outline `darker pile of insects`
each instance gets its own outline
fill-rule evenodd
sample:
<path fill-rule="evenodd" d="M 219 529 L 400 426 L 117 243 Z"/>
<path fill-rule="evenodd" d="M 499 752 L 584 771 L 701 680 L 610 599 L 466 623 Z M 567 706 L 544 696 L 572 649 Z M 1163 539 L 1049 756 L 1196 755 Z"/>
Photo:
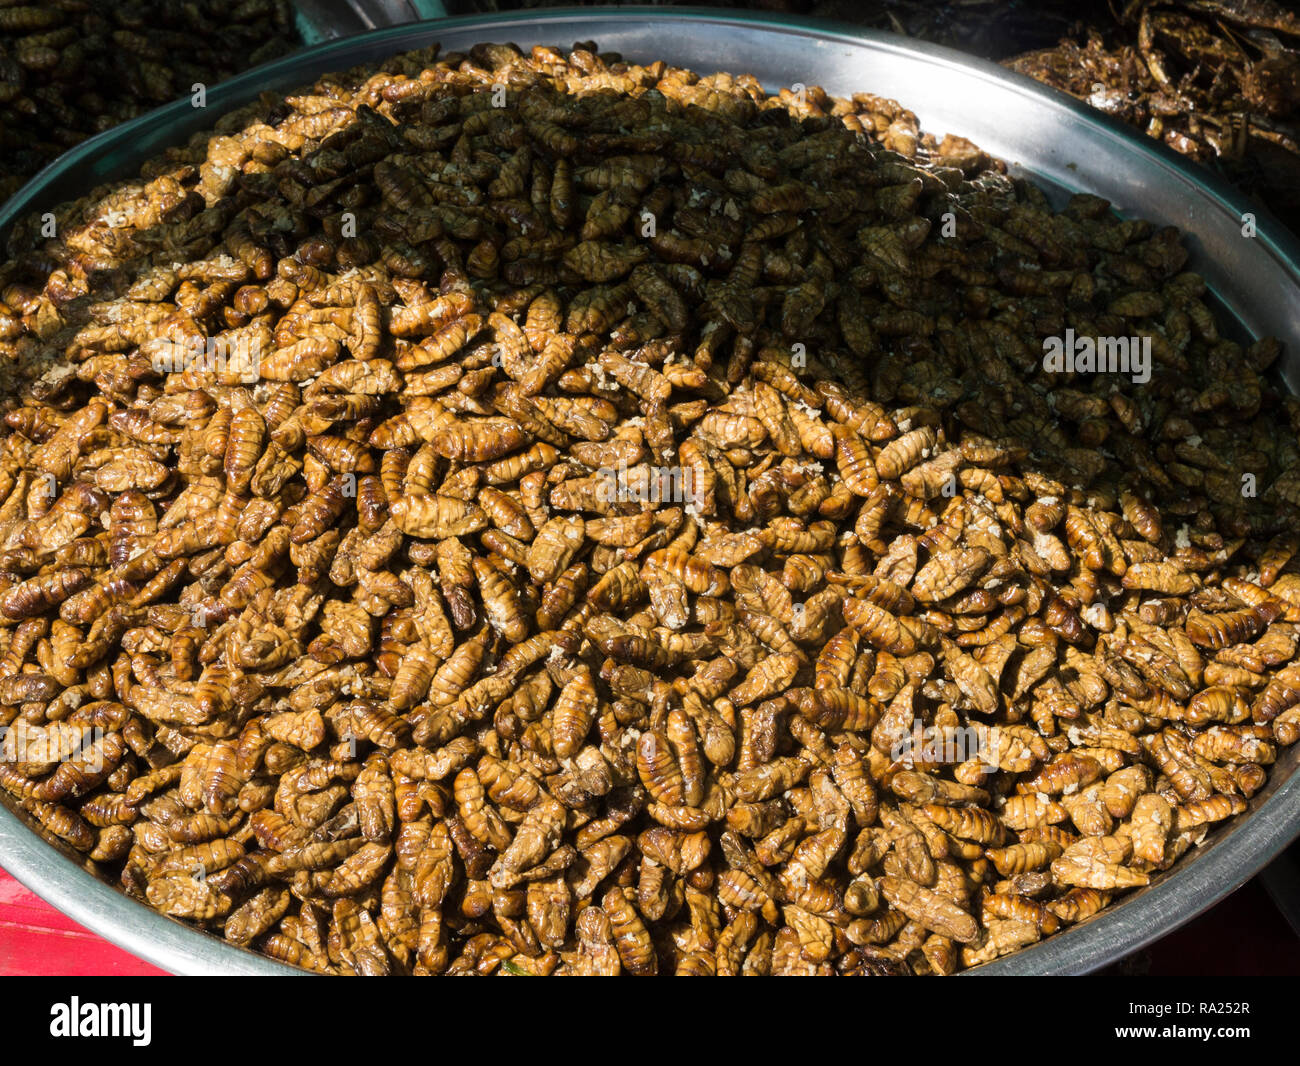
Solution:
<path fill-rule="evenodd" d="M 1006 61 L 1006 65 L 1064 91 L 1132 125 L 1183 154 L 1215 166 L 1240 187 L 1256 196 L 1294 230 L 1300 231 L 1300 35 L 1300 16 L 1273 0 L 1130 0 L 1111 18 L 1092 18 L 1085 32 L 1072 33 L 1052 48 L 1035 50 Z"/>
<path fill-rule="evenodd" d="M 1300 736 L 1299 405 L 1264 376 L 1279 346 L 1222 337 L 1175 231 L 1112 216 L 1105 201 L 1079 194 L 1060 213 L 962 139 L 933 140 L 899 104 L 873 96 L 766 95 L 753 78 L 627 64 L 596 51 L 480 45 L 467 54 L 414 53 L 249 107 L 146 166 L 138 182 L 102 189 L 57 211 L 58 237 L 20 226 L 0 275 L 0 353 L 14 385 L 0 457 L 0 783 L 36 823 L 147 904 L 289 963 L 335 973 L 949 973 L 1031 945 L 1167 870 L 1258 794 L 1280 749 Z M 1043 341 L 1070 331 L 1150 349 L 1149 374 L 1048 372 Z"/>
<path fill-rule="evenodd" d="M 158 0 L 48 0 L 30 5 L 4 0 L 0 4 L 0 201 L 6 198 L 61 153 L 89 137 L 158 106 L 190 95 L 196 82 L 208 86 L 250 67 L 288 53 L 298 44 L 289 0 L 192 0 L 183 4 Z"/>

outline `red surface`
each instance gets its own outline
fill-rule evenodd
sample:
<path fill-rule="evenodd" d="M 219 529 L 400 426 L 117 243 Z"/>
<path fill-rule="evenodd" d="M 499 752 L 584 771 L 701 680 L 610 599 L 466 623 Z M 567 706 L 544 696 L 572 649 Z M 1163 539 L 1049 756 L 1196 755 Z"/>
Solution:
<path fill-rule="evenodd" d="M 1300 975 L 1300 941 L 1256 881 L 1250 883 L 1206 914 L 1152 946 L 1107 969 L 1106 973 L 1163 976 L 1246 975 L 1275 976 Z M 84 929 L 41 900 L 0 869 L 0 976 L 160 975 L 161 971 Z"/>
<path fill-rule="evenodd" d="M 137 976 L 161 975 L 162 971 L 140 960 L 90 932 L 66 917 L 26 889 L 4 871 L 0 869 L 0 976 L 88 976 L 92 975 Z"/>

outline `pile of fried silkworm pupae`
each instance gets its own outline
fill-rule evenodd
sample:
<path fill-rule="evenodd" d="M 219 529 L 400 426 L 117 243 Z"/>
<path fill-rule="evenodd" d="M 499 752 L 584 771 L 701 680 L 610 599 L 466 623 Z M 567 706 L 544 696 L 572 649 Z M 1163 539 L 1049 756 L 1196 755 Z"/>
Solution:
<path fill-rule="evenodd" d="M 1300 727 L 1299 403 L 1263 375 L 1281 346 L 1222 337 L 1176 231 L 1114 216 L 1105 200 L 1078 194 L 1061 210 L 961 138 L 933 139 L 893 100 L 764 91 L 754 78 L 630 64 L 582 43 L 571 52 L 490 44 L 439 57 L 436 47 L 252 104 L 120 183 L 57 210 L 57 237 L 21 224 L 0 270 L 0 325 L 7 387 L 0 515 L 0 782 L 36 825 L 150 906 L 285 963 L 340 974 L 946 974 L 1009 954 L 1087 918 L 1170 867 L 1248 805 Z M 1150 375 L 1047 371 L 1043 341 L 1067 331 L 1150 346 Z"/>
<path fill-rule="evenodd" d="M 293 6 L 285 0 L 55 0 L 0 0 L 0 200 L 8 198 L 41 168 L 78 143 L 161 104 L 192 97 L 196 85 L 206 88 L 247 68 L 286 54 L 298 46 Z"/>

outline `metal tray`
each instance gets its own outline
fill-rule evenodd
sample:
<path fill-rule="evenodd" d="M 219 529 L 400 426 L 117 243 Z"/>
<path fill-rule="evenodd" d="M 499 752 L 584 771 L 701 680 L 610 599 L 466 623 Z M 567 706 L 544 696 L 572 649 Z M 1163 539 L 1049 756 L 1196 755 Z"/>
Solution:
<path fill-rule="evenodd" d="M 916 113 L 926 131 L 967 136 L 1057 197 L 1084 190 L 1110 199 L 1119 212 L 1186 230 L 1195 268 L 1205 277 L 1223 310 L 1249 335 L 1276 335 L 1286 344 L 1281 374 L 1289 389 L 1300 392 L 1300 243 L 1280 224 L 1206 170 L 1054 90 L 993 65 L 938 46 L 827 23 L 684 8 L 583 9 L 451 19 L 406 25 L 314 47 L 241 75 L 208 91 L 208 108 L 196 111 L 186 100 L 166 106 L 83 143 L 39 174 L 0 210 L 0 234 L 20 216 L 78 195 L 97 182 L 132 175 L 144 160 L 267 90 L 289 90 L 319 75 L 440 41 L 445 50 L 463 50 L 480 41 L 512 41 L 523 47 L 592 39 L 635 60 L 663 59 L 707 73 L 722 70 L 753 73 L 768 88 L 815 83 L 836 94 L 865 91 L 896 98 Z M 1089 973 L 1166 934 L 1223 898 L 1258 872 L 1300 831 L 1300 745 L 1285 752 L 1249 812 L 1225 826 L 1168 874 L 1092 919 L 1025 950 L 970 972 L 989 975 Z M 21 881 L 82 924 L 160 967 L 182 974 L 285 974 L 298 972 L 173 921 L 124 896 L 35 835 L 10 807 L 0 805 L 0 862 Z M 1243 215 L 1256 214 L 1256 236 L 1243 237 Z"/>
<path fill-rule="evenodd" d="M 304 43 L 309 45 L 351 36 L 373 30 L 425 20 L 445 18 L 449 12 L 441 0 L 294 0 L 295 24 Z"/>

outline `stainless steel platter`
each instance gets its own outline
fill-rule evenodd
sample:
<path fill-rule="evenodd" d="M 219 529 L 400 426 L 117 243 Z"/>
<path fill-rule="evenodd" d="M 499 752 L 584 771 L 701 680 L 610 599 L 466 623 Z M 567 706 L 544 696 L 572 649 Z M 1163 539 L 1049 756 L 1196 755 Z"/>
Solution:
<path fill-rule="evenodd" d="M 443 18 L 448 14 L 445 5 L 438 0 L 294 0 L 296 26 L 304 43 L 310 45 L 355 35 L 368 31 L 423 20 Z"/>
<path fill-rule="evenodd" d="M 1186 230 L 1195 268 L 1208 280 L 1220 306 L 1249 335 L 1275 335 L 1285 343 L 1281 374 L 1291 391 L 1300 391 L 1300 243 L 1281 226 L 1209 172 L 1062 94 L 990 64 L 941 47 L 825 23 L 684 8 L 590 8 L 450 19 L 394 27 L 313 47 L 209 89 L 207 108 L 195 109 L 185 100 L 157 110 L 83 143 L 46 169 L 0 209 L 0 234 L 24 214 L 82 194 L 95 183 L 133 174 L 146 158 L 185 139 L 264 90 L 288 90 L 326 73 L 441 41 L 444 50 L 463 50 L 480 41 L 512 41 L 522 47 L 592 39 L 635 60 L 665 59 L 697 71 L 752 72 L 768 88 L 817 83 L 836 95 L 864 91 L 895 98 L 914 111 L 927 131 L 965 135 L 1058 197 L 1080 190 L 1104 196 L 1119 212 Z M 1168 874 L 1088 921 L 1026 950 L 971 971 L 983 975 L 1085 973 L 1096 969 L 1175 929 L 1249 880 L 1300 831 L 1299 745 L 1285 752 L 1251 810 L 1223 828 Z M 297 972 L 162 916 L 121 894 L 35 835 L 10 806 L 0 805 L 0 864 L 59 909 L 106 938 L 165 969 L 182 974 L 284 974 Z M 1243 236 L 1247 213 L 1254 214 L 1254 236 Z"/>

